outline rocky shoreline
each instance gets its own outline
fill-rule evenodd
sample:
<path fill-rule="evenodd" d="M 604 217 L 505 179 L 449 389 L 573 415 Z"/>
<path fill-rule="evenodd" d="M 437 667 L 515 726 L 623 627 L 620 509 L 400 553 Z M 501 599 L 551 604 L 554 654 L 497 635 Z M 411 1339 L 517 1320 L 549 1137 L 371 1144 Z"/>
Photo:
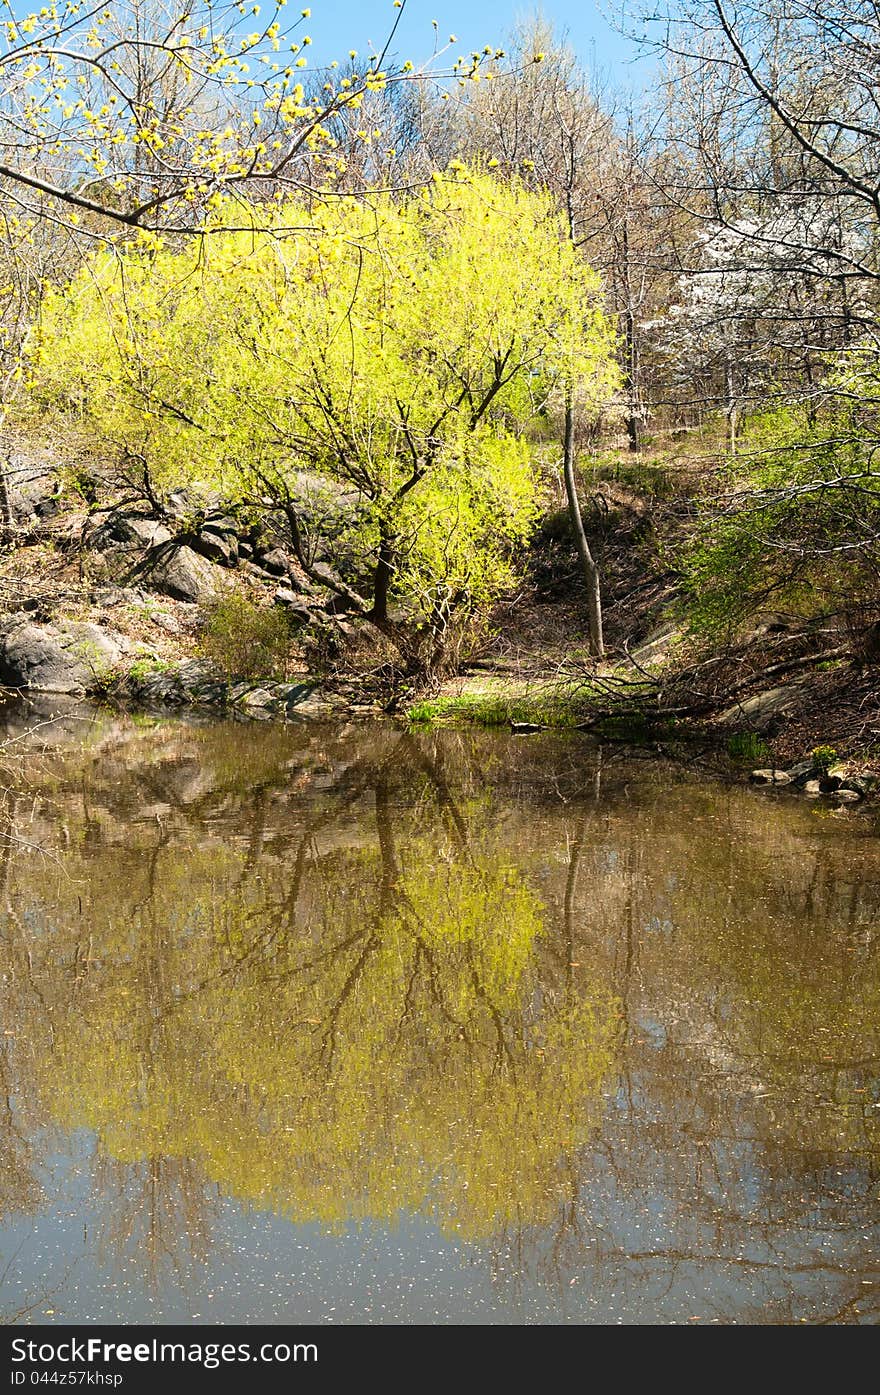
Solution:
<path fill-rule="evenodd" d="M 79 507 L 64 493 L 64 469 L 53 452 L 28 450 L 10 457 L 5 564 L 0 575 L 0 687 L 22 692 L 108 698 L 127 704 L 176 709 L 187 706 L 237 712 L 258 719 L 323 717 L 339 711 L 377 711 L 356 685 L 323 682 L 298 655 L 317 635 L 331 651 L 353 633 L 355 618 L 339 612 L 339 597 L 304 572 L 276 528 L 226 506 L 214 495 L 181 491 L 171 496 L 162 519 L 142 501 L 89 511 Z M 243 596 L 258 611 L 282 616 L 292 643 L 292 662 L 269 676 L 250 667 L 241 677 L 207 661 L 199 643 L 212 606 L 231 595 Z"/>
<path fill-rule="evenodd" d="M 788 788 L 812 799 L 823 797 L 836 804 L 858 803 L 870 795 L 876 794 L 880 785 L 880 778 L 871 774 L 850 772 L 845 765 L 828 765 L 812 756 L 785 769 L 770 767 L 752 770 L 748 779 L 753 785 L 769 788 Z"/>

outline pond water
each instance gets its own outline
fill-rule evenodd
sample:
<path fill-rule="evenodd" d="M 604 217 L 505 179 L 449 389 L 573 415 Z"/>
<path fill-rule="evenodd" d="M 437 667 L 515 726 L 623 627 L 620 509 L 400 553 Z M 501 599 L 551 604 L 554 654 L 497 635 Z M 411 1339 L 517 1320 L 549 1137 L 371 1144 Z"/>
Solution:
<path fill-rule="evenodd" d="M 570 736 L 401 731 L 391 726 L 261 726 L 86 714 L 28 732 L 6 751 L 0 942 L 0 1320 L 26 1322 L 875 1322 L 880 1314 L 880 864 L 876 823 L 863 814 L 824 810 L 796 795 L 754 790 L 663 759 Z"/>

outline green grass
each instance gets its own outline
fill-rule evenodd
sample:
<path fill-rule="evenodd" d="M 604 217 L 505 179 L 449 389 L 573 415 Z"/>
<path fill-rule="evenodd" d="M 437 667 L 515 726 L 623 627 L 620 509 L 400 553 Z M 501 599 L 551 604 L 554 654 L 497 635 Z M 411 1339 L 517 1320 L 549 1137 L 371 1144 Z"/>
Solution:
<path fill-rule="evenodd" d="M 604 688 L 592 688 L 583 682 L 567 685 L 558 681 L 554 686 L 497 685 L 489 689 L 423 699 L 412 704 L 406 711 L 406 717 L 411 725 L 452 725 L 473 724 L 488 728 L 505 727 L 512 723 L 528 723 L 554 730 L 569 730 L 594 718 L 596 723 L 591 728 L 595 734 L 617 740 L 639 742 L 661 730 L 670 733 L 675 724 L 671 719 L 659 724 L 638 710 L 638 696 L 633 688 L 619 700 L 620 713 L 611 712 L 600 718 L 595 717 L 596 711 L 618 705 Z M 646 685 L 644 697 L 650 696 L 651 689 Z"/>
<path fill-rule="evenodd" d="M 417 702 L 405 713 L 410 724 L 453 724 L 457 722 L 473 723 L 487 728 L 507 726 L 511 722 L 526 722 L 557 729 L 571 728 L 584 718 L 584 710 L 581 704 L 576 704 L 569 699 L 541 694 L 506 695 L 494 693 L 451 696 L 442 696 Z"/>
<path fill-rule="evenodd" d="M 729 739 L 727 745 L 728 754 L 732 760 L 748 762 L 755 765 L 770 759 L 772 755 L 771 748 L 758 734 L 751 732 L 733 734 Z"/>

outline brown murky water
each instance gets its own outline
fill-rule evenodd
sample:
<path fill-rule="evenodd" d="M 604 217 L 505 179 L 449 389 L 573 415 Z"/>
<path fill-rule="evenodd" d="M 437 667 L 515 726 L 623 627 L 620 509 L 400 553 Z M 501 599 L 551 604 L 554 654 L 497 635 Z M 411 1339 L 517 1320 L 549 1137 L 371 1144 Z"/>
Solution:
<path fill-rule="evenodd" d="M 0 1316 L 8 1322 L 118 1321 L 247 1322 L 875 1322 L 880 1312 L 880 863 L 876 825 L 862 815 L 824 812 L 796 797 L 723 784 L 662 760 L 570 737 L 401 732 L 390 727 L 271 727 L 94 716 L 34 731 L 7 756 L 0 937 Z"/>

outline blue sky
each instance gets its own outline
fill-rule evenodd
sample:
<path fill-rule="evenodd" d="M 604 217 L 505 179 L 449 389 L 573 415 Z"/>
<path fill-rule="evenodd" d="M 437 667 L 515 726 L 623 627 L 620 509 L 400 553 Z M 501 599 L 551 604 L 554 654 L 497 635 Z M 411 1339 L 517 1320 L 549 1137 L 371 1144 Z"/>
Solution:
<path fill-rule="evenodd" d="M 411 59 L 417 66 L 430 58 L 436 40 L 432 20 L 438 21 L 436 35 L 444 48 L 451 34 L 458 40 L 443 56 L 442 66 L 487 44 L 503 47 L 515 25 L 540 11 L 560 37 L 564 35 L 586 69 L 610 76 L 614 87 L 643 88 L 650 76 L 653 58 L 638 58 L 638 48 L 618 32 L 611 20 L 627 0 L 406 0 L 391 51 L 400 60 Z M 392 0 L 289 0 L 280 16 L 285 30 L 296 24 L 296 38 L 309 34 L 313 46 L 305 51 L 311 69 L 335 59 L 344 63 L 352 47 L 361 55 L 382 47 L 399 13 Z M 251 3 L 259 3 L 262 21 L 272 16 L 273 0 L 244 0 L 248 10 L 241 28 L 256 27 L 250 13 Z M 39 8 L 40 0 L 10 0 L 13 13 L 21 17 Z M 170 6 L 173 13 L 186 8 L 182 0 Z M 310 8 L 309 18 L 299 22 L 300 10 Z M 112 11 L 117 0 L 107 0 L 107 9 Z M 216 0 L 216 9 L 225 10 L 222 0 Z"/>
<path fill-rule="evenodd" d="M 501 46 L 517 21 L 534 13 L 539 6 L 516 0 L 407 0 L 393 47 L 399 58 L 419 63 L 430 56 L 434 41 L 433 19 L 437 20 L 441 44 L 453 33 L 458 41 L 453 47 L 455 57 L 490 44 Z M 607 17 L 616 7 L 614 0 L 597 5 L 595 0 L 543 0 L 540 9 L 559 34 L 567 31 L 568 40 L 585 67 L 610 72 L 618 85 L 639 85 L 641 64 L 633 65 L 636 49 L 616 31 Z M 306 28 L 313 40 L 312 57 L 316 64 L 334 57 L 344 60 L 352 47 L 363 53 L 382 45 L 398 13 L 391 0 L 303 0 L 312 9 Z M 296 0 L 289 0 L 289 14 Z"/>

